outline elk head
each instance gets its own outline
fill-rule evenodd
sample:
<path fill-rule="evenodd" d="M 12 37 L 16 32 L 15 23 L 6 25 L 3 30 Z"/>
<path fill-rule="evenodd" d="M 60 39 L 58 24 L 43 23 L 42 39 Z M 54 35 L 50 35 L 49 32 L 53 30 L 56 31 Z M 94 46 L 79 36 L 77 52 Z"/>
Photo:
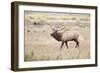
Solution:
<path fill-rule="evenodd" d="M 53 33 L 52 31 L 51 36 L 57 40 L 57 41 L 61 41 L 61 38 L 63 33 L 59 31 L 61 31 L 61 30 L 65 28 L 62 28 L 52 27 Z"/>

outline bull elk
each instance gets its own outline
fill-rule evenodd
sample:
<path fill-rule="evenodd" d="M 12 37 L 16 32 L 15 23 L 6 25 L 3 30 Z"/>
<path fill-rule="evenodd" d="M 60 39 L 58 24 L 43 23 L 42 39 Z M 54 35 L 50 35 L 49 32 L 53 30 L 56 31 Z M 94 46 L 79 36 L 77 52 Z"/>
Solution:
<path fill-rule="evenodd" d="M 75 41 L 76 43 L 76 47 L 79 48 L 79 39 L 78 41 L 79 37 L 79 33 L 74 31 L 60 31 L 65 28 L 58 29 L 56 28 L 52 28 L 53 32 L 51 34 L 52 37 L 58 41 L 61 41 L 62 43 L 60 47 L 61 49 L 63 46 L 65 42 L 67 49 L 68 47 L 68 41 Z"/>

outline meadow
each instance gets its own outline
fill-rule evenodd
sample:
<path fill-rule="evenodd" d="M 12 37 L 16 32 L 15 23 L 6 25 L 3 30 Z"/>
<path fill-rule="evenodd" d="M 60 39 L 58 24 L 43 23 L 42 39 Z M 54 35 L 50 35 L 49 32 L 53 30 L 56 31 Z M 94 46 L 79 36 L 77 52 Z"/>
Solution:
<path fill-rule="evenodd" d="M 38 61 L 55 60 L 63 60 L 80 59 L 89 59 L 90 57 L 90 16 L 89 14 L 75 13 L 64 13 L 48 12 L 38 12 L 26 11 L 24 16 L 26 17 L 24 18 L 25 24 L 24 29 L 25 37 L 24 43 L 25 47 L 24 57 L 24 61 Z M 79 48 L 75 48 L 75 44 L 76 45 L 74 41 L 70 41 L 68 42 L 69 48 L 68 50 L 65 45 L 64 45 L 62 49 L 60 48 L 61 42 L 58 41 L 53 38 L 50 34 L 52 33 L 52 29 L 51 29 L 50 25 L 55 26 L 62 27 L 66 27 L 63 30 L 66 32 L 71 31 L 75 31 L 79 32 L 79 41 L 80 43 Z"/>

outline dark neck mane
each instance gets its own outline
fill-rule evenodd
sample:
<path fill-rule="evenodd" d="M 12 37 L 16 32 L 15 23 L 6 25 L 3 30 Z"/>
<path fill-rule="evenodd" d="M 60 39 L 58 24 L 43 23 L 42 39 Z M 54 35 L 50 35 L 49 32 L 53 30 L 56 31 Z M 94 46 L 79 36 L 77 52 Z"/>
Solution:
<path fill-rule="evenodd" d="M 53 36 L 57 41 L 61 41 L 61 39 L 62 33 L 59 33 L 56 31 Z"/>

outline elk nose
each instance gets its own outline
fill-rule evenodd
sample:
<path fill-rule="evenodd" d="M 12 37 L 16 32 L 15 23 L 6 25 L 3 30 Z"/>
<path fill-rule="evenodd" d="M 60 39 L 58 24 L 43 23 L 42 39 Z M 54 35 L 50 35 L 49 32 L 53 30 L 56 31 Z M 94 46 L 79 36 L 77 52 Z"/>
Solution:
<path fill-rule="evenodd" d="M 52 33 L 51 36 L 53 35 Z"/>

